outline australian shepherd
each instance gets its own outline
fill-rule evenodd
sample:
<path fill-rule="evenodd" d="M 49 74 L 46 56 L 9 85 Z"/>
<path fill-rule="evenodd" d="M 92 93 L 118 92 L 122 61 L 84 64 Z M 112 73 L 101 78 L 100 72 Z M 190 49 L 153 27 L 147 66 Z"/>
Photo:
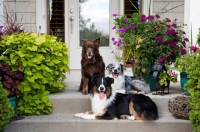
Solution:
<path fill-rule="evenodd" d="M 119 93 L 112 89 L 111 85 L 114 81 L 114 79 L 109 77 L 104 78 L 97 76 L 93 76 L 92 81 L 93 87 L 91 91 L 91 105 L 92 111 L 87 111 L 89 112 L 75 114 L 75 117 L 79 117 L 85 119 L 109 120 L 116 119 L 121 119 L 140 120 L 154 120 L 158 119 L 158 112 L 156 104 L 147 96 L 142 94 L 123 94 Z"/>
<path fill-rule="evenodd" d="M 139 77 L 131 76 L 124 75 L 124 70 L 126 70 L 126 69 L 123 64 L 110 64 L 105 68 L 108 69 L 108 76 L 114 79 L 114 83 L 111 85 L 114 91 L 115 90 L 119 90 L 117 91 L 121 90 L 126 92 L 125 93 L 131 92 L 142 93 L 146 94 L 150 92 L 150 87 L 144 79 Z"/>

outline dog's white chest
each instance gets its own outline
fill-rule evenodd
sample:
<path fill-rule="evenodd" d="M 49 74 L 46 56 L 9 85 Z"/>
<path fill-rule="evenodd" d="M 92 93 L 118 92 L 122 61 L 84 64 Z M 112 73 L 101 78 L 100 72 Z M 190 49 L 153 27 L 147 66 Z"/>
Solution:
<path fill-rule="evenodd" d="M 124 76 L 119 76 L 116 78 L 114 78 L 114 83 L 111 85 L 113 90 L 118 90 L 125 89 Z"/>
<path fill-rule="evenodd" d="M 116 92 L 113 92 L 109 99 L 106 97 L 102 100 L 101 101 L 98 94 L 94 94 L 92 98 L 91 96 L 91 104 L 92 110 L 94 114 L 102 114 L 103 113 L 105 108 L 111 104 L 115 99 Z"/>

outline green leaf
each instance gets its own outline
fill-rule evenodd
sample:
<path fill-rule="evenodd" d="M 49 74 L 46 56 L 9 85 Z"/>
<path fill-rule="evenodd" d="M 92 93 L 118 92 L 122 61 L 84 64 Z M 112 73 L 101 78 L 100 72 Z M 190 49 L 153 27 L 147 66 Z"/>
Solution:
<path fill-rule="evenodd" d="M 38 36 L 38 38 L 36 38 L 35 43 L 36 45 L 40 45 L 46 41 L 45 37 L 43 36 Z"/>
<path fill-rule="evenodd" d="M 44 78 L 39 72 L 38 72 L 34 74 L 34 77 L 35 79 Z"/>
<path fill-rule="evenodd" d="M 32 88 L 39 89 L 40 89 L 40 85 L 39 84 L 35 82 L 32 86 L 34 87 Z"/>
<path fill-rule="evenodd" d="M 22 53 L 22 51 L 18 51 L 17 53 L 22 59 L 25 55 L 26 54 Z"/>

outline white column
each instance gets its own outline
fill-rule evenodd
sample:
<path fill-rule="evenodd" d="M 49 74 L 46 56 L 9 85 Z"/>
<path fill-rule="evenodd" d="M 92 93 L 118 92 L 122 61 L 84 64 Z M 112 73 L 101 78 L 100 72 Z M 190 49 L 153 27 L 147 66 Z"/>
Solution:
<path fill-rule="evenodd" d="M 39 33 L 47 33 L 47 4 L 46 0 L 36 0 L 36 31 Z"/>
<path fill-rule="evenodd" d="M 189 13 L 190 26 L 192 27 L 192 37 L 193 45 L 195 45 L 197 40 L 197 35 L 199 31 L 200 25 L 200 10 L 199 6 L 200 4 L 200 0 L 190 0 L 190 4 L 189 7 L 190 5 L 189 9 L 186 8 L 185 14 L 187 11 L 188 9 L 189 11 L 190 15 Z"/>

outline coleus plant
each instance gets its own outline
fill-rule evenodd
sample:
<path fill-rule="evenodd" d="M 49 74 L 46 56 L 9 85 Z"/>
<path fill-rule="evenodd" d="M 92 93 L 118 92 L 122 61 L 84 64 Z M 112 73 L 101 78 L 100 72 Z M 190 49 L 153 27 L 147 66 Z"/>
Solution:
<path fill-rule="evenodd" d="M 8 93 L 8 97 L 13 96 L 14 96 L 20 92 L 18 88 L 18 86 L 23 79 L 23 72 L 19 71 L 13 71 L 11 70 L 9 65 L 7 63 L 0 61 L 0 67 L 1 81 L 3 85 L 3 87 Z"/>

